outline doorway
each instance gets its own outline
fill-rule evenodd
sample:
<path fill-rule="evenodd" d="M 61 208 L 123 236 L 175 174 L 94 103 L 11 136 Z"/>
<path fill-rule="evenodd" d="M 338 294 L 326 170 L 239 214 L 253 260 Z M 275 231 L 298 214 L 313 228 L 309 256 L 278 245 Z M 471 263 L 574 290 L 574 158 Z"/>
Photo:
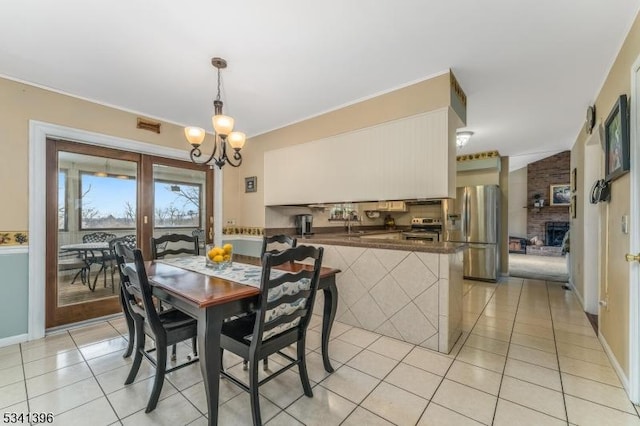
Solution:
<path fill-rule="evenodd" d="M 150 254 L 149 237 L 172 233 L 210 235 L 211 223 L 213 174 L 209 168 L 183 161 L 47 138 L 46 186 L 46 324 L 47 328 L 86 320 L 118 312 L 119 278 L 115 265 L 112 240 L 124 240 L 142 249 L 145 256 Z"/>

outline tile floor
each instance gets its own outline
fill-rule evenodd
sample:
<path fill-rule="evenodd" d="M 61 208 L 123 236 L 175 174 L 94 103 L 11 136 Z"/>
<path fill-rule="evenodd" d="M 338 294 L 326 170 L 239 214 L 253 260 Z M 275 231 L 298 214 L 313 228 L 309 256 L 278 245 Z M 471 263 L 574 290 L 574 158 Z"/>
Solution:
<path fill-rule="evenodd" d="M 513 278 L 498 285 L 466 281 L 464 301 L 464 333 L 450 355 L 444 355 L 339 323 L 335 325 L 329 350 L 336 370 L 331 376 L 323 371 L 320 354 L 320 318 L 316 316 L 309 331 L 308 362 L 315 397 L 304 397 L 296 370 L 287 372 L 261 388 L 263 420 L 270 425 L 478 425 L 640 425 L 637 409 L 628 399 L 599 342 L 573 294 L 562 289 L 558 283 Z M 43 339 L 0 349 L 0 406 L 3 412 L 53 412 L 57 425 L 202 425 L 206 424 L 204 391 L 198 363 L 168 375 L 157 410 L 149 414 L 143 413 L 152 384 L 153 370 L 145 360 L 134 385 L 123 386 L 131 360 L 122 358 L 126 333 L 123 320 L 115 319 L 50 335 Z M 222 381 L 219 420 L 222 425 L 251 424 L 248 395 L 226 381 Z M 225 355 L 225 367 L 241 377 L 246 376 L 237 357 Z M 270 369 L 280 368 L 278 357 L 271 357 Z M 180 345 L 179 357 L 191 351 L 187 345 Z"/>

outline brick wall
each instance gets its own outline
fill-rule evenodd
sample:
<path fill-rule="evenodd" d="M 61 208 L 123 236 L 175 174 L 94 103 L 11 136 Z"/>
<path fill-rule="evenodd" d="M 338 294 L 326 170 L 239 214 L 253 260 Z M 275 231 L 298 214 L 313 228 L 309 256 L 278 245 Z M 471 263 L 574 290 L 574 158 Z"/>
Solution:
<path fill-rule="evenodd" d="M 550 206 L 550 185 L 557 184 L 570 184 L 570 151 L 565 151 L 560 153 L 528 165 L 527 174 L 527 237 L 530 239 L 537 236 L 544 241 L 545 237 L 545 223 L 550 221 L 559 222 L 569 222 L 569 206 Z M 540 194 L 544 201 L 544 207 L 539 209 L 533 208 L 534 198 L 534 194 Z"/>

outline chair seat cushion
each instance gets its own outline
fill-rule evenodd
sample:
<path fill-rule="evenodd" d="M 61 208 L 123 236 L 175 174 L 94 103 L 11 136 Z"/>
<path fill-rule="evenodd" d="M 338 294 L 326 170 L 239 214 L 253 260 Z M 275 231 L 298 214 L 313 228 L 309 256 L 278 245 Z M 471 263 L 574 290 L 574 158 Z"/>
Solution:
<path fill-rule="evenodd" d="M 196 320 L 184 313 L 179 310 L 173 308 L 158 312 L 159 317 L 162 324 L 165 329 L 170 330 L 175 328 L 179 328 L 187 325 L 191 323 L 194 325 L 198 324 Z"/>

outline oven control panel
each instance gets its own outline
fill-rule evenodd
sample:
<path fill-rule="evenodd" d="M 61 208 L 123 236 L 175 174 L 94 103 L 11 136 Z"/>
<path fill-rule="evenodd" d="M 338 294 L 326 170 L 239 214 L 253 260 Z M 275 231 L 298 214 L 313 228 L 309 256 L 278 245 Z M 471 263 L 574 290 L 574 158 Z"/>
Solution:
<path fill-rule="evenodd" d="M 413 225 L 432 225 L 436 226 L 438 225 L 442 226 L 442 220 L 439 218 L 425 218 L 413 217 L 411 221 L 412 226 Z"/>

